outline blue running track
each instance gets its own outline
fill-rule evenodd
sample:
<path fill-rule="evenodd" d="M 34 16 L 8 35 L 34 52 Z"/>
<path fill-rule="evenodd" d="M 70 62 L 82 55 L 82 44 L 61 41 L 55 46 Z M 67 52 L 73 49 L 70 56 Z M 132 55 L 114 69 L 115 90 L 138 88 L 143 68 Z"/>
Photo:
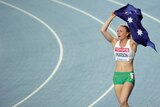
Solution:
<path fill-rule="evenodd" d="M 100 32 L 100 29 L 102 25 L 109 16 L 111 12 L 129 3 L 141 9 L 144 17 L 142 21 L 143 25 L 149 33 L 149 37 L 156 45 L 158 52 L 160 52 L 160 16 L 159 12 L 160 8 L 160 1 L 156 0 L 152 1 L 136 0 L 119 0 L 115 1 L 111 0 L 34 0 L 6 0 L 2 1 L 0 0 L 0 107 L 118 107 L 117 99 L 116 99 L 113 87 L 112 78 L 115 64 L 112 46 L 106 41 Z M 160 97 L 159 91 L 160 87 L 159 80 L 160 82 L 160 73 L 159 69 L 160 65 L 160 54 L 155 52 L 152 48 L 148 47 L 138 46 L 138 50 L 136 54 L 135 62 L 134 62 L 136 78 L 136 84 L 129 101 L 131 107 L 159 107 Z M 117 17 L 110 25 L 110 31 L 113 35 L 119 24 L 126 23 Z"/>

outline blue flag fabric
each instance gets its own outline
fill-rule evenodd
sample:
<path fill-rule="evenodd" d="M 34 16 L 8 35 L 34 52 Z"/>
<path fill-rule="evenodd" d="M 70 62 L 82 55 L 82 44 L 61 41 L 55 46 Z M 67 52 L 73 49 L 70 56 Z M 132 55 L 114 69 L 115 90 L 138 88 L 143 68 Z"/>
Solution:
<path fill-rule="evenodd" d="M 127 22 L 129 28 L 132 35 L 133 40 L 139 44 L 140 44 L 146 47 L 146 46 L 150 46 L 151 47 L 156 51 L 156 48 L 154 43 L 150 41 L 148 34 L 148 33 L 144 27 L 142 26 L 141 21 L 143 18 L 142 13 L 141 15 L 141 10 L 136 8 L 133 6 L 129 4 L 127 4 L 127 5 L 119 9 L 114 12 L 116 15 L 117 16 L 121 18 L 122 19 Z"/>

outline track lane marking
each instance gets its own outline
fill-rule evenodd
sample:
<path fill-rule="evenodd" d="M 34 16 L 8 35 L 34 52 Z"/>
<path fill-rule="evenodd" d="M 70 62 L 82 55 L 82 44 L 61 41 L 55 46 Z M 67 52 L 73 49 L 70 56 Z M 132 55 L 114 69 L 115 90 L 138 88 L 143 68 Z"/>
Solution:
<path fill-rule="evenodd" d="M 92 15 L 84 11 L 70 5 L 60 1 L 56 0 L 49 0 L 51 1 L 59 4 L 72 9 L 86 15 L 87 16 L 93 19 L 102 24 L 104 24 L 104 22 L 103 22 L 99 19 Z M 115 36 L 116 34 L 116 33 L 110 26 L 109 29 Z"/>
<path fill-rule="evenodd" d="M 86 12 L 75 7 L 63 2 L 56 0 L 51 0 L 51 1 L 59 4 L 72 9 L 86 15 L 87 16 L 93 19 L 102 24 L 104 24 L 104 22 L 103 22 L 99 19 L 92 15 Z M 114 85 L 112 84 L 103 94 L 88 106 L 88 107 L 92 107 L 93 106 L 97 103 L 99 102 L 97 101 L 99 101 L 104 97 L 113 89 Z M 116 34 L 116 33 L 110 26 L 109 29 L 115 36 Z"/>
<path fill-rule="evenodd" d="M 18 7 L 6 2 L 0 0 L 0 4 L 1 3 L 5 5 L 15 9 L 31 17 L 39 22 L 47 28 L 55 37 L 59 45 L 60 53 L 59 58 L 57 64 L 52 72 L 48 78 L 35 90 L 30 94 L 20 101 L 11 107 L 16 107 L 18 106 L 30 98 L 35 94 L 41 90 L 52 78 L 55 74 L 59 68 L 63 59 L 63 52 L 64 54 L 63 49 L 63 45 L 60 39 L 56 33 L 49 25 L 39 18 L 32 14 Z"/>

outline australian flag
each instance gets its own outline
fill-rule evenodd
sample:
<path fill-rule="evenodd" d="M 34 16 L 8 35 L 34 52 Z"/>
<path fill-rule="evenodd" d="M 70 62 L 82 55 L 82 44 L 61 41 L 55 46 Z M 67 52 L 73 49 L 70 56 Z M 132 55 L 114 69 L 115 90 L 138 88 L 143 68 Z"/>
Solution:
<path fill-rule="evenodd" d="M 129 4 L 127 4 L 127 5 L 119 9 L 114 12 L 116 15 L 117 16 L 124 20 L 125 21 L 126 21 L 129 27 L 130 31 L 132 35 L 133 40 L 139 44 L 140 44 L 146 47 L 146 46 L 150 46 L 151 47 L 156 51 L 156 48 L 154 43 L 150 41 L 148 34 L 148 33 L 144 27 L 142 26 L 141 21 L 143 17 L 141 13 L 141 10 L 136 8 L 133 6 Z"/>

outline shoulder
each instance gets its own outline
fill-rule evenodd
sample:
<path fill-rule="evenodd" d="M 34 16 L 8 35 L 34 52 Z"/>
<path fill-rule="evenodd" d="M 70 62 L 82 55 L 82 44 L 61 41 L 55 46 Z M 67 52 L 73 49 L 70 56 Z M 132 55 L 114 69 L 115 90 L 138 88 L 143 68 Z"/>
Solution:
<path fill-rule="evenodd" d="M 130 45 L 132 50 L 136 52 L 138 44 L 132 39 L 130 39 Z"/>
<path fill-rule="evenodd" d="M 132 39 L 130 39 L 130 45 L 139 45 Z"/>

